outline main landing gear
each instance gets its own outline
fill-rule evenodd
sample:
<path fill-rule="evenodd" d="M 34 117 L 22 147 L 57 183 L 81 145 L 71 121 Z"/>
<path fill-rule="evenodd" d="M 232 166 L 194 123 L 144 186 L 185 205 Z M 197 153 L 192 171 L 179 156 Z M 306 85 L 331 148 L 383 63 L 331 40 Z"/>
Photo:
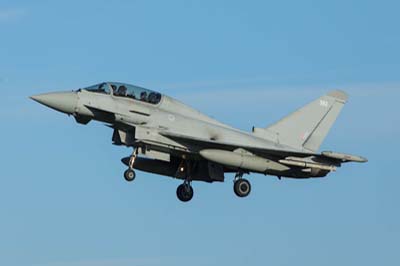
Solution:
<path fill-rule="evenodd" d="M 186 202 L 190 201 L 193 197 L 194 192 L 190 182 L 185 182 L 177 187 L 176 196 L 177 194 L 178 199 L 182 201 L 182 202 Z"/>
<path fill-rule="evenodd" d="M 124 173 L 124 177 L 126 181 L 131 182 L 135 179 L 136 175 L 135 170 L 134 172 L 133 167 L 138 151 L 136 147 L 133 152 L 130 158 L 129 163 L 129 167 Z"/>
<path fill-rule="evenodd" d="M 192 187 L 191 184 L 191 176 L 192 168 L 194 167 L 190 161 L 182 161 L 178 168 L 176 175 L 176 176 L 180 176 L 184 175 L 185 179 L 183 183 L 177 187 L 176 194 L 179 200 L 183 202 L 187 202 L 191 200 L 193 197 L 194 192 Z"/>
<path fill-rule="evenodd" d="M 175 177 L 179 179 L 183 179 L 185 181 L 177 187 L 176 192 L 177 197 L 180 201 L 184 202 L 188 202 L 193 198 L 194 192 L 192 185 L 192 175 L 197 169 L 196 162 L 186 160 L 182 160 L 182 161 L 178 167 Z M 250 194 L 251 190 L 251 185 L 248 180 L 243 178 L 243 172 L 239 171 L 235 176 L 234 180 L 234 184 L 233 188 L 236 195 L 241 198 L 246 197 Z M 134 169 L 134 164 L 138 153 L 138 149 L 134 149 L 134 150 L 127 163 L 124 158 L 124 163 L 128 165 L 128 169 L 126 169 L 124 173 L 124 177 L 126 181 L 131 182 L 135 180 L 136 176 Z"/>
<path fill-rule="evenodd" d="M 251 186 L 250 182 L 246 179 L 243 178 L 243 174 L 242 172 L 238 172 L 235 177 L 234 182 L 234 193 L 239 197 L 245 197 L 249 195 L 251 191 Z"/>

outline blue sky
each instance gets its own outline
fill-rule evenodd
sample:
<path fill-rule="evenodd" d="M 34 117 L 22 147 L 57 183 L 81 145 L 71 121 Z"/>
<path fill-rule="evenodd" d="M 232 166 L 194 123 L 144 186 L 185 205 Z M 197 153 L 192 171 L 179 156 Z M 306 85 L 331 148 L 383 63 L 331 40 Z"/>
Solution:
<path fill-rule="evenodd" d="M 3 95 L 0 107 L 1 131 L 0 148 L 0 265 L 69 266 L 94 265 L 108 266 L 165 265 L 387 265 L 400 265 L 399 244 L 400 234 L 398 152 L 399 148 L 400 52 L 398 1 L 215 1 L 3 1 L 0 6 L 0 88 Z M 265 126 L 331 89 L 345 89 L 351 98 L 322 148 L 365 155 L 371 161 L 367 164 L 349 164 L 327 178 L 310 180 L 277 179 L 269 176 L 251 175 L 252 193 L 248 198 L 240 199 L 233 195 L 231 176 L 222 184 L 194 183 L 195 197 L 188 205 L 176 200 L 175 191 L 179 181 L 159 176 L 140 173 L 134 183 L 127 184 L 122 177 L 124 167 L 119 160 L 130 153 L 129 149 L 111 145 L 111 130 L 99 124 L 77 125 L 73 119 L 28 100 L 29 95 L 52 91 L 74 89 L 104 80 L 124 81 L 157 90 L 175 97 L 218 119 L 245 130 L 254 126 Z"/>

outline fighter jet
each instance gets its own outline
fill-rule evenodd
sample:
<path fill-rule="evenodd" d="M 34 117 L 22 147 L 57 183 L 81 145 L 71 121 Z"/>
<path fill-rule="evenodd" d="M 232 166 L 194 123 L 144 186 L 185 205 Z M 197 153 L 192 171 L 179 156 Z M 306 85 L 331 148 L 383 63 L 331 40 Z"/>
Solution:
<path fill-rule="evenodd" d="M 74 117 L 77 123 L 86 124 L 93 120 L 102 122 L 113 129 L 112 144 L 132 147 L 132 154 L 121 161 L 128 167 L 124 174 L 126 181 L 134 181 L 136 176 L 134 169 L 183 180 L 182 184 L 177 187 L 176 195 L 180 201 L 189 202 L 193 196 L 192 181 L 224 182 L 226 173 L 234 173 L 234 193 L 239 197 L 249 196 L 251 189 L 251 183 L 242 176 L 246 174 L 255 173 L 279 177 L 303 179 L 324 177 L 334 171 L 344 163 L 351 162 L 368 162 L 364 157 L 330 151 L 317 152 L 348 98 L 345 92 L 337 90 L 328 93 L 275 123 L 265 128 L 253 127 L 249 133 L 220 122 L 166 95 L 137 86 L 115 82 L 104 82 L 99 84 L 69 92 L 58 92 L 35 95 L 30 98 L 48 107 Z"/>

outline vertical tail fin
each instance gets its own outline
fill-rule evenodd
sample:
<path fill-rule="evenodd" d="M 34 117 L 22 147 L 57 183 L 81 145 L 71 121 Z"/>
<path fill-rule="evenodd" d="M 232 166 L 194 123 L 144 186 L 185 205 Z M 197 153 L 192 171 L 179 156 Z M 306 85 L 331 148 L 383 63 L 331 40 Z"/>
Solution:
<path fill-rule="evenodd" d="M 337 90 L 336 91 L 332 91 L 291 114 L 274 124 L 266 128 L 266 131 L 270 134 L 276 135 L 277 140 L 281 143 L 292 147 L 309 151 L 316 152 L 319 148 L 335 121 L 348 98 L 347 93 Z"/>

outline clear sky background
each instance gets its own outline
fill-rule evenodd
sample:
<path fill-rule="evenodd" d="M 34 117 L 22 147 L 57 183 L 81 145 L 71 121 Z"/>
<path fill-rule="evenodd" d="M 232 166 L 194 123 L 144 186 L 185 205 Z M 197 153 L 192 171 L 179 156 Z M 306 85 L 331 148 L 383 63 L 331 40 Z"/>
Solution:
<path fill-rule="evenodd" d="M 329 265 L 400 265 L 400 176 L 399 172 L 400 96 L 400 22 L 398 1 L 115 1 L 2 1 L 0 5 L 0 88 L 2 94 L 0 108 L 0 265 L 66 266 L 229 265 Z M 278 179 L 269 176 L 251 175 L 252 195 L 241 200 L 233 194 L 232 176 L 228 176 L 225 183 L 213 184 L 194 183 L 195 195 L 191 203 L 183 204 L 176 199 L 175 191 L 180 181 L 140 172 L 134 183 L 126 183 L 121 175 L 125 169 L 119 160 L 130 153 L 129 149 L 111 145 L 112 130 L 98 123 L 80 126 L 71 118 L 46 108 L 28 99 L 29 95 L 60 90 L 71 90 L 105 80 L 122 81 L 161 91 L 187 103 L 218 119 L 244 130 L 250 130 L 253 125 L 263 127 L 332 89 L 345 89 L 351 97 L 322 148 L 363 155 L 371 160 L 366 164 L 348 164 L 327 178 L 306 180 Z"/>

